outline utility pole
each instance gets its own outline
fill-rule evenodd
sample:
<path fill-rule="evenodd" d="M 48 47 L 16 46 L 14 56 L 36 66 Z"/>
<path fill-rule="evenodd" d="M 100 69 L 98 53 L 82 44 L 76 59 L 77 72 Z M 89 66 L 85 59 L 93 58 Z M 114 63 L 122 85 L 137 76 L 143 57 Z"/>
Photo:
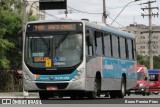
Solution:
<path fill-rule="evenodd" d="M 66 9 L 64 10 L 66 11 L 60 11 L 57 13 L 61 14 L 65 14 L 65 18 L 68 18 L 68 14 L 70 14 L 74 11 Z"/>
<path fill-rule="evenodd" d="M 23 14 L 22 12 L 23 16 L 22 14 L 23 21 L 22 19 L 23 25 L 22 31 L 23 33 L 22 39 L 23 41 L 23 47 L 24 45 L 25 32 L 25 28 L 27 20 L 26 8 L 27 4 L 26 5 L 26 0 L 23 0 Z M 24 78 L 23 81 L 23 96 L 25 97 L 29 95 L 27 91 L 24 90 Z M 23 58 L 21 59 L 24 59 L 24 55 L 23 57 L 24 54 L 22 54 L 22 56 Z M 23 64 L 23 63 L 22 62 L 22 64 Z"/>
<path fill-rule="evenodd" d="M 151 7 L 151 3 L 157 2 L 155 1 L 149 1 L 145 3 L 142 4 L 148 4 L 148 8 L 143 8 L 141 9 L 144 11 L 146 9 L 148 10 L 148 14 L 144 14 L 142 13 L 141 17 L 142 16 L 145 17 L 143 16 L 148 16 L 149 18 L 149 31 L 145 32 L 142 33 L 149 33 L 149 43 L 148 41 L 149 47 L 149 55 L 150 69 L 153 69 L 153 59 L 152 46 L 152 32 L 153 34 L 152 27 L 152 16 L 157 16 L 157 18 L 159 14 L 158 13 L 156 14 L 152 13 L 152 10 L 155 9 L 160 9 L 157 7 Z"/>
<path fill-rule="evenodd" d="M 68 18 L 68 10 L 66 9 L 64 13 L 65 13 L 65 17 Z"/>
<path fill-rule="evenodd" d="M 102 20 L 103 18 L 103 23 L 107 24 L 107 20 L 106 22 L 107 18 L 106 8 L 106 4 L 105 0 L 103 0 L 103 16 Z"/>

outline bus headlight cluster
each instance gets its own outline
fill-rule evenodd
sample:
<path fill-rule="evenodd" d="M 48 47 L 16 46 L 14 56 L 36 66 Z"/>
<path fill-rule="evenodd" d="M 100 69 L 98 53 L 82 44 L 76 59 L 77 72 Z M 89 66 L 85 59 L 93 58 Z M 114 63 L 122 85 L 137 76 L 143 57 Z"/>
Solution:
<path fill-rule="evenodd" d="M 84 68 L 80 68 L 82 69 L 79 69 L 77 73 L 74 77 L 73 80 L 77 80 L 81 78 L 83 73 L 84 73 Z"/>

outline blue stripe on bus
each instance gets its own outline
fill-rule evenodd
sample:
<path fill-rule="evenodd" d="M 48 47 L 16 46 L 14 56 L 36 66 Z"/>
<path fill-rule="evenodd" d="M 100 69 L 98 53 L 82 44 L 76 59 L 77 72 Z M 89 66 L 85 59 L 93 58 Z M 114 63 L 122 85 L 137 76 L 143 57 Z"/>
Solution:
<path fill-rule="evenodd" d="M 38 79 L 37 77 L 36 80 L 37 81 L 69 81 L 70 80 L 77 74 L 78 70 L 76 70 L 70 74 L 58 75 L 39 75 Z"/>
<path fill-rule="evenodd" d="M 134 61 L 124 60 L 111 58 L 107 58 L 103 57 L 102 60 L 102 74 L 103 78 L 120 78 L 122 77 L 122 73 L 125 73 L 127 78 L 134 79 L 136 78 L 136 72 L 134 68 L 135 61 L 134 63 Z"/>

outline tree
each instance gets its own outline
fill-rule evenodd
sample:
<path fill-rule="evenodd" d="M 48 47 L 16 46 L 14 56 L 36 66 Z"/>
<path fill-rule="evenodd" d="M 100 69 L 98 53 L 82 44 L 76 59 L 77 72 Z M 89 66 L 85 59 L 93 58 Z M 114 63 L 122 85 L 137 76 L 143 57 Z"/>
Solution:
<path fill-rule="evenodd" d="M 21 0 L 3 0 L 4 3 L 5 1 L 5 5 L 1 6 L 0 7 L 0 78 L 0 92 L 3 91 L 17 91 L 21 90 L 22 92 L 22 80 L 20 80 L 20 81 L 15 78 L 14 71 L 22 68 L 22 51 L 18 46 L 18 40 L 19 36 L 18 34 L 19 32 L 22 28 L 22 4 Z M 33 16 L 29 16 L 32 17 L 29 19 L 34 20 L 35 20 L 35 17 Z"/>
<path fill-rule="evenodd" d="M 153 57 L 154 65 L 154 69 L 160 69 L 160 54 L 159 56 L 155 56 Z"/>
<path fill-rule="evenodd" d="M 137 55 L 137 60 L 138 64 L 145 65 L 149 70 L 149 57 L 140 55 Z M 160 69 L 160 54 L 159 56 L 155 56 L 154 55 L 153 60 L 154 64 L 153 62 L 154 66 L 154 69 Z"/>
<path fill-rule="evenodd" d="M 149 61 L 147 56 L 138 55 L 137 53 L 137 62 L 138 64 L 146 66 L 148 69 L 149 67 Z"/>
<path fill-rule="evenodd" d="M 21 51 L 22 51 L 17 45 L 18 41 L 17 41 L 19 36 L 18 33 L 22 28 L 22 1 L 20 0 L 3 0 L 4 3 L 5 1 L 5 5 L 1 6 L 0 9 L 0 43 L 0 69 L 21 69 L 21 63 L 22 61 L 21 56 L 22 58 Z M 33 15 L 29 16 L 29 20 L 36 20 L 35 16 L 31 16 Z"/>

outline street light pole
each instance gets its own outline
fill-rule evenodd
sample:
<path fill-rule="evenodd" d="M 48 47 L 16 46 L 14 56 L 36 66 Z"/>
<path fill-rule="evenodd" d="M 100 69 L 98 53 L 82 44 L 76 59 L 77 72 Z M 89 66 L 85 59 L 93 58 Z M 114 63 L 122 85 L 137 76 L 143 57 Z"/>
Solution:
<path fill-rule="evenodd" d="M 26 5 L 26 0 L 23 0 L 23 14 L 22 12 L 23 16 L 22 15 L 23 19 L 22 21 L 23 23 L 23 29 L 22 30 L 23 34 L 22 38 L 23 42 L 23 47 L 24 45 L 25 32 L 25 28 L 27 20 L 26 8 L 27 4 Z M 23 96 L 25 97 L 29 95 L 28 92 L 24 90 L 24 77 L 23 80 Z M 24 54 L 22 54 L 22 65 L 23 63 L 24 59 L 23 61 L 24 57 Z M 21 66 L 23 67 L 23 65 Z M 24 68 L 22 68 L 22 69 L 23 69 Z M 24 71 L 23 70 L 23 72 L 24 72 Z"/>
<path fill-rule="evenodd" d="M 136 1 L 132 1 L 126 4 L 116 17 L 112 22 L 111 25 L 112 25 L 122 12 L 128 5 L 134 2 L 141 1 L 139 0 L 134 0 Z"/>

